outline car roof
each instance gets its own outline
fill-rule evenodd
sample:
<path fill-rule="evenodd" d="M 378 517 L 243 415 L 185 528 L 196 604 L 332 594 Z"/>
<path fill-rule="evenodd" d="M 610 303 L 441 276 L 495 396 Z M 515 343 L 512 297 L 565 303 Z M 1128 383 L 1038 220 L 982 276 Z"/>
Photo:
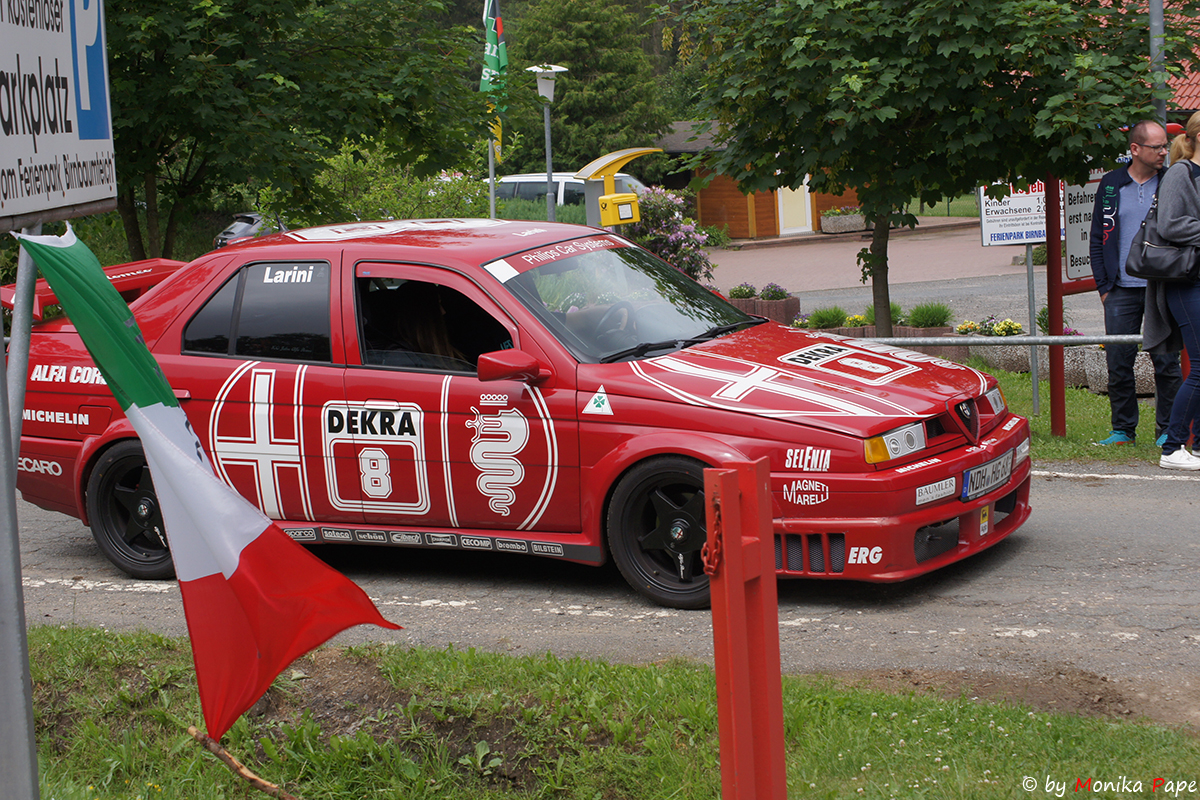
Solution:
<path fill-rule="evenodd" d="M 277 251 L 284 257 L 305 257 L 305 251 L 326 251 L 330 246 L 355 250 L 354 258 L 375 258 L 480 265 L 540 246 L 577 238 L 609 234 L 604 230 L 578 225 L 532 221 L 489 219 L 421 219 L 347 223 L 301 229 L 235 242 L 219 252 L 227 254 L 236 250 L 259 249 Z M 430 250 L 438 251 L 436 257 L 431 257 Z"/>

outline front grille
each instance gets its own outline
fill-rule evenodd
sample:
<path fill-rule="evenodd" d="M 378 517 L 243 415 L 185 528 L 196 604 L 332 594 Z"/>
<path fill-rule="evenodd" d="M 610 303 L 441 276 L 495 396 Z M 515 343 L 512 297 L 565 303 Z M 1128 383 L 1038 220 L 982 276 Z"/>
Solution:
<path fill-rule="evenodd" d="M 973 442 L 978 441 L 980 434 L 980 419 L 978 406 L 974 399 L 969 399 L 956 404 L 953 409 L 967 437 Z"/>
<path fill-rule="evenodd" d="M 775 558 L 776 568 L 795 573 L 844 573 L 846 553 L 845 548 L 845 533 L 830 533 L 828 534 L 787 534 L 775 537 Z"/>
<path fill-rule="evenodd" d="M 941 524 L 932 526 L 926 526 L 917 530 L 914 539 L 914 555 L 917 563 L 922 563 L 955 548 L 958 543 L 958 525 Z"/>

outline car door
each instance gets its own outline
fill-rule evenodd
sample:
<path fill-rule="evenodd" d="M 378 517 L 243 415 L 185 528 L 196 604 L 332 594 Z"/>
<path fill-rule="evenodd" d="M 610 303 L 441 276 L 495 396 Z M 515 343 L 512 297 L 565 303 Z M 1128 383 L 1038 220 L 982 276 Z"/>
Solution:
<path fill-rule="evenodd" d="M 357 489 L 358 459 L 349 446 L 325 448 L 325 405 L 342 397 L 344 372 L 339 326 L 332 325 L 334 303 L 340 302 L 335 266 L 326 261 L 248 261 L 232 267 L 209 296 L 199 303 L 183 327 L 181 355 L 160 360 L 193 427 L 208 450 L 217 475 L 275 520 L 353 523 L 363 520 Z"/>
<path fill-rule="evenodd" d="M 532 386 L 518 380 L 480 381 L 474 368 L 481 353 L 517 347 L 539 355 L 534 339 L 522 335 L 510 316 L 480 287 L 458 272 L 424 266 L 363 262 L 354 267 L 356 325 L 346 338 L 358 337 L 361 366 L 347 366 L 345 405 L 332 411 L 347 421 L 337 434 L 353 441 L 360 457 L 359 485 L 366 522 L 385 525 L 576 532 L 580 530 L 578 444 L 572 392 L 566 389 Z"/>

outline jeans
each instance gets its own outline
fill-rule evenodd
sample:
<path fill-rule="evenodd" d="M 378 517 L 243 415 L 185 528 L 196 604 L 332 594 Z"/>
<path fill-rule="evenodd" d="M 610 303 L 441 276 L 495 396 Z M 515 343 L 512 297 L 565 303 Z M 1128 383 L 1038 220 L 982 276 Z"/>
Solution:
<path fill-rule="evenodd" d="M 1191 363 L 1189 374 L 1178 392 L 1172 411 L 1163 454 L 1168 455 L 1185 445 L 1194 432 L 1200 433 L 1200 380 L 1200 284 L 1168 284 L 1166 294 L 1169 309 L 1181 331 L 1185 348 Z"/>
<path fill-rule="evenodd" d="M 1113 431 L 1123 431 L 1135 437 L 1139 418 L 1134 367 L 1138 349 L 1137 344 L 1107 344 L 1105 348 L 1108 373 L 1108 391 L 1111 410 L 1111 426 Z M 1106 296 L 1104 303 L 1105 334 L 1137 334 L 1141 332 L 1146 292 L 1144 288 L 1114 286 Z M 1178 353 L 1151 356 L 1155 372 L 1156 398 L 1156 437 L 1167 431 L 1171 418 L 1173 405 L 1182 382 Z M 1199 314 L 1195 317 L 1200 324 L 1200 306 L 1196 306 Z"/>

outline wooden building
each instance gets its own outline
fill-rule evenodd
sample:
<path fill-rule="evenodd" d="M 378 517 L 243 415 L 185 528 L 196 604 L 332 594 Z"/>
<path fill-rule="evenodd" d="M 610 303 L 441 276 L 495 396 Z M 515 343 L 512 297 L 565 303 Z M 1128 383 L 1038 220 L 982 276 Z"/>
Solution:
<path fill-rule="evenodd" d="M 726 226 L 733 239 L 754 239 L 820 231 L 820 213 L 830 208 L 857 204 L 857 196 L 852 189 L 841 195 L 832 195 L 810 192 L 805 185 L 796 190 L 782 189 L 744 195 L 733 178 L 715 174 L 702 170 L 686 170 L 666 176 L 662 183 L 668 188 L 683 188 L 695 177 L 712 176 L 708 185 L 697 193 L 697 206 L 699 221 L 702 225 Z M 684 121 L 672 123 L 671 130 L 655 144 L 668 155 L 690 155 L 711 147 L 712 139 L 708 133 L 697 134 L 693 131 L 700 123 Z"/>

